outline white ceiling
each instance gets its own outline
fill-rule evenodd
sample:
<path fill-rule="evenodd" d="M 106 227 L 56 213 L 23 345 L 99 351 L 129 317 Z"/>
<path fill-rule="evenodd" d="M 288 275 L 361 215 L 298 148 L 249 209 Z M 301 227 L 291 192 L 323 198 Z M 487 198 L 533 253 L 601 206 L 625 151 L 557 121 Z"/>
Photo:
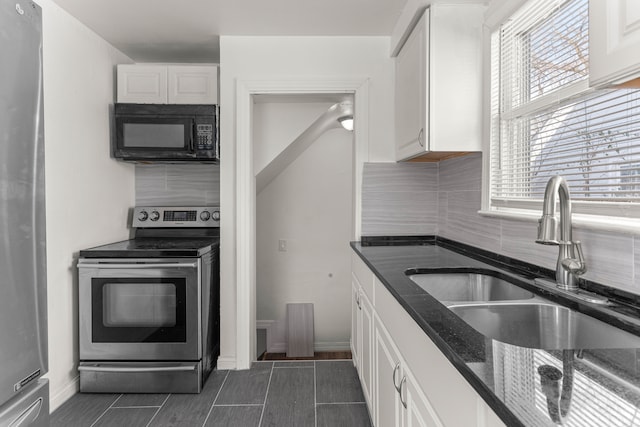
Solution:
<path fill-rule="evenodd" d="M 137 62 L 219 62 L 219 35 L 278 36 L 389 36 L 407 0 L 53 0 L 59 5 L 117 48 Z"/>

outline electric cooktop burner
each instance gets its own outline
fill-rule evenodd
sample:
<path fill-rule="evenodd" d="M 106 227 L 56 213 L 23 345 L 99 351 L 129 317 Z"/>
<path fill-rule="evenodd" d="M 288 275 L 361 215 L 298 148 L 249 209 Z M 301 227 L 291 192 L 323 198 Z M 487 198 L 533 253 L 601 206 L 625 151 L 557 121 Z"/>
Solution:
<path fill-rule="evenodd" d="M 219 246 L 219 227 L 220 215 L 218 207 L 134 207 L 132 226 L 136 235 L 133 239 L 116 242 L 80 251 L 80 256 L 87 258 L 127 258 L 198 257 L 210 251 L 215 247 Z"/>

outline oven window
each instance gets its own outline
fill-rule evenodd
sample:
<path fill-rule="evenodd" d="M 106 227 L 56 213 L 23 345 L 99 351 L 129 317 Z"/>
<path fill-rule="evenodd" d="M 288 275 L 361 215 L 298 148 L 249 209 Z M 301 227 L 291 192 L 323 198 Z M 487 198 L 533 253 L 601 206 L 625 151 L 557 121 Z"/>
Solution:
<path fill-rule="evenodd" d="M 92 342 L 186 342 L 186 278 L 121 278 L 92 278 Z"/>
<path fill-rule="evenodd" d="M 176 325 L 176 305 L 177 297 L 175 284 L 169 283 L 106 283 L 103 287 L 103 322 L 106 327 L 172 327 Z"/>
<path fill-rule="evenodd" d="M 123 146 L 129 148 L 181 148 L 185 147 L 185 124 L 179 123 L 174 124 L 158 123 L 124 123 L 124 133 Z"/>

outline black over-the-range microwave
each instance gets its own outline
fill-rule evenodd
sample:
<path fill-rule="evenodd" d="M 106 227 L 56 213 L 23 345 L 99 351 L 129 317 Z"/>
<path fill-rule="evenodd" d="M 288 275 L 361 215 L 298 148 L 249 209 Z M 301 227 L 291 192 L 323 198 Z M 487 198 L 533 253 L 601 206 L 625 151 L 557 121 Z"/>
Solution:
<path fill-rule="evenodd" d="M 140 104 L 116 103 L 114 111 L 115 115 L 115 134 L 112 138 L 112 156 L 118 160 L 141 162 L 180 162 L 184 161 L 211 162 L 219 160 L 219 107 L 215 105 Z"/>

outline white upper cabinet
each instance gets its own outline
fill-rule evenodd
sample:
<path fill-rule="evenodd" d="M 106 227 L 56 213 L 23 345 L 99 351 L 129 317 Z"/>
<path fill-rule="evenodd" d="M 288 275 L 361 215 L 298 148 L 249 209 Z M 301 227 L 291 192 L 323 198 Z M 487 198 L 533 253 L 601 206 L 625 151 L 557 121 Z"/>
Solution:
<path fill-rule="evenodd" d="M 396 58 L 395 93 L 395 125 L 396 159 L 401 160 L 412 157 L 428 150 L 426 138 L 428 131 L 428 123 L 429 57 L 428 53 L 429 45 L 429 10 L 426 10 L 407 40 Z"/>
<path fill-rule="evenodd" d="M 122 103 L 144 103 L 167 104 L 167 66 L 134 64 L 136 65 L 128 65 L 121 64 L 117 66 L 117 102 Z"/>
<path fill-rule="evenodd" d="M 170 65 L 148 64 L 122 64 L 117 66 L 117 102 L 124 103 L 186 104 L 218 104 L 218 67 L 214 65 Z"/>
<path fill-rule="evenodd" d="M 482 151 L 482 46 L 483 30 L 482 25 L 485 6 L 476 4 L 435 4 L 426 10 L 409 35 L 396 57 L 395 94 L 395 130 L 396 160 L 400 161 L 420 156 L 435 160 L 445 158 L 460 152 Z"/>
<path fill-rule="evenodd" d="M 218 66 L 204 66 L 186 65 L 184 66 L 168 66 L 168 103 L 173 104 L 218 104 Z"/>
<path fill-rule="evenodd" d="M 620 84 L 640 77 L 640 0 L 589 0 L 589 39 L 590 85 L 600 87 L 616 84 Z"/>

